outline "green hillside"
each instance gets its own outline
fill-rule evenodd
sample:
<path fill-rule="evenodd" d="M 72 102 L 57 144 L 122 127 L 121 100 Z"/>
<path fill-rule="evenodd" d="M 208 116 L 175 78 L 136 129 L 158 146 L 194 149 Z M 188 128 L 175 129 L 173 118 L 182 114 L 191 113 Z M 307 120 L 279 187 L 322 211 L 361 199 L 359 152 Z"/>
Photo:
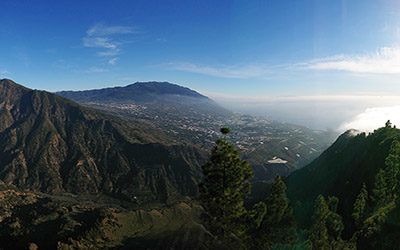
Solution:
<path fill-rule="evenodd" d="M 308 227 L 312 221 L 310 219 L 313 213 L 313 205 L 318 195 L 331 196 L 339 197 L 338 212 L 343 218 L 346 227 L 345 236 L 348 236 L 352 234 L 353 221 L 351 217 L 354 202 L 362 187 L 364 182 L 369 192 L 374 188 L 375 177 L 378 171 L 385 167 L 385 160 L 388 155 L 392 143 L 395 138 L 400 138 L 400 130 L 392 127 L 385 127 L 374 131 L 368 135 L 364 133 L 356 134 L 356 131 L 349 131 L 339 137 L 335 143 L 318 158 L 313 162 L 304 168 L 295 172 L 287 178 L 288 195 L 294 207 L 295 215 L 299 224 L 303 227 Z M 391 214 L 392 220 L 386 225 L 387 227 L 398 226 L 398 223 L 393 223 L 393 219 L 397 212 Z M 388 230 L 396 233 L 399 230 Z"/>
<path fill-rule="evenodd" d="M 339 210 L 344 216 L 351 214 L 352 205 L 364 182 L 368 188 L 372 188 L 377 171 L 385 166 L 385 160 L 391 146 L 393 139 L 400 138 L 400 130 L 395 128 L 381 128 L 368 135 L 362 133 L 358 134 L 354 131 L 349 131 L 340 136 L 335 143 L 318 158 L 306 167 L 295 172 L 287 178 L 288 195 L 295 208 L 298 218 L 303 224 L 307 224 L 308 218 L 311 216 L 313 203 L 319 194 L 326 196 L 331 195 L 338 197 L 340 199 Z"/>

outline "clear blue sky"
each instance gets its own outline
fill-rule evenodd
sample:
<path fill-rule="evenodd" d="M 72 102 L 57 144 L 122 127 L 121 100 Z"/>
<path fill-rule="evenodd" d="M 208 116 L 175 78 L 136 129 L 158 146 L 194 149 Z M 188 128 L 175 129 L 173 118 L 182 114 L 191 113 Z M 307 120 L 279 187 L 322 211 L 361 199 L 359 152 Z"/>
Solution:
<path fill-rule="evenodd" d="M 1 0 L 0 5 L 0 78 L 9 78 L 33 88 L 51 90 L 86 89 L 128 84 L 133 82 L 154 80 L 175 82 L 213 95 L 242 96 L 323 95 L 400 94 L 400 4 L 395 0 L 358 0 L 226 1 L 222 0 L 214 1 L 99 1 L 43 1 L 35 0 L 29 1 Z"/>

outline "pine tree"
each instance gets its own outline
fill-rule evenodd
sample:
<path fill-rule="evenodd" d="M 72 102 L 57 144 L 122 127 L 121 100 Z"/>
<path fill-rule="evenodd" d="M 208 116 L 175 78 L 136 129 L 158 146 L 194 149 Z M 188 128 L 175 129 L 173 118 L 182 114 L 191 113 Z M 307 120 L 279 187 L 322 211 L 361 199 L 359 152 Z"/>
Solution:
<path fill-rule="evenodd" d="M 388 188 L 390 193 L 393 200 L 397 200 L 399 191 L 399 187 L 400 167 L 400 143 L 397 139 L 392 142 L 391 148 L 387 157 L 385 160 L 386 167 L 385 169 Z"/>
<path fill-rule="evenodd" d="M 286 185 L 281 177 L 277 176 L 273 185 L 271 189 L 271 193 L 266 200 L 267 209 L 264 223 L 266 227 L 269 227 L 269 235 L 271 242 L 284 244 L 285 243 L 291 243 L 295 238 L 295 222 L 292 209 L 289 205 L 289 201 L 286 194 Z"/>
<path fill-rule="evenodd" d="M 394 140 L 388 155 L 385 161 L 386 167 L 379 170 L 376 176 L 371 198 L 373 202 L 371 212 L 366 217 L 363 222 L 361 229 L 355 233 L 355 237 L 358 241 L 359 246 L 364 247 L 364 243 L 368 246 L 376 244 L 379 240 L 375 237 L 378 236 L 390 213 L 396 208 L 398 201 L 399 186 L 400 168 L 400 143 L 396 140 Z"/>
<path fill-rule="evenodd" d="M 379 170 L 376 176 L 375 181 L 372 197 L 374 204 L 375 210 L 377 210 L 382 207 L 383 207 L 392 202 L 397 203 L 398 195 L 399 191 L 399 183 L 398 185 L 400 174 L 400 144 L 398 140 L 394 140 L 388 155 L 385 161 L 386 167 Z"/>
<path fill-rule="evenodd" d="M 289 205 L 289 201 L 286 195 L 286 185 L 281 177 L 277 176 L 271 188 L 270 193 L 264 203 L 261 203 L 265 205 L 257 204 L 258 208 L 264 207 L 264 211 L 263 218 L 257 217 L 258 220 L 261 220 L 258 228 L 252 230 L 252 237 L 257 243 L 258 247 L 263 248 L 269 248 L 274 244 L 285 244 L 292 243 L 295 239 L 295 221 L 292 209 Z"/>
<path fill-rule="evenodd" d="M 313 224 L 310 231 L 310 238 L 312 245 L 313 249 L 319 249 L 321 250 L 330 249 L 330 244 L 328 230 L 326 223 L 329 213 L 329 208 L 327 203 L 324 197 L 321 195 L 316 198 L 314 207 Z"/>
<path fill-rule="evenodd" d="M 205 211 L 203 218 L 206 226 L 210 232 L 220 240 L 225 240 L 229 241 L 230 238 L 244 238 L 245 228 L 245 222 L 246 210 L 244 206 L 244 202 L 245 196 L 249 194 L 250 190 L 250 181 L 252 177 L 252 170 L 249 164 L 245 161 L 240 159 L 239 153 L 232 144 L 228 142 L 226 138 L 217 140 L 216 145 L 211 152 L 211 156 L 207 163 L 202 167 L 204 176 L 204 180 L 200 187 L 200 200 Z"/>
<path fill-rule="evenodd" d="M 327 201 L 321 194 L 316 200 L 314 208 L 313 224 L 311 228 L 309 237 L 313 247 L 313 249 L 355 249 L 354 243 L 344 241 L 341 236 L 344 226 L 341 216 L 337 213 L 337 209 L 339 201 L 337 197 L 329 197 Z"/>
<path fill-rule="evenodd" d="M 374 206 L 376 209 L 383 206 L 389 202 L 390 202 L 391 198 L 389 191 L 387 180 L 387 174 L 384 169 L 380 169 L 377 174 L 376 173 L 374 187 L 372 191 L 372 199 Z"/>
<path fill-rule="evenodd" d="M 340 242 L 342 241 L 341 236 L 342 232 L 344 229 L 344 223 L 343 225 L 342 217 L 337 213 L 337 209 L 339 201 L 340 200 L 336 197 L 328 197 L 327 206 L 328 204 L 329 211 L 328 215 L 326 219 L 326 225 L 328 230 L 328 234 L 331 242 Z"/>
<path fill-rule="evenodd" d="M 359 194 L 358 195 L 355 202 L 354 201 L 352 217 L 357 227 L 359 227 L 363 224 L 362 223 L 366 216 L 367 211 L 368 195 L 368 191 L 367 191 L 365 183 L 364 183 Z"/>

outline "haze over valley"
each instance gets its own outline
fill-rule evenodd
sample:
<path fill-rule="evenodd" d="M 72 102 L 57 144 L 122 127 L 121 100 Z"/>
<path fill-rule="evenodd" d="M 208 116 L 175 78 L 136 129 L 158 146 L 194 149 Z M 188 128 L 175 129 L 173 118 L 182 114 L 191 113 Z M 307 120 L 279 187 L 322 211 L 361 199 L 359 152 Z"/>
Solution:
<path fill-rule="evenodd" d="M 310 128 L 324 130 L 333 130 L 338 132 L 343 132 L 349 129 L 357 129 L 363 131 L 372 131 L 391 118 L 394 124 L 400 124 L 399 105 L 400 96 L 367 96 L 363 95 L 355 96 L 292 96 L 274 97 L 274 96 L 247 98 L 231 97 L 223 97 L 216 95 L 215 100 L 223 106 L 231 110 L 242 113 L 266 117 L 274 120 L 306 126 Z"/>

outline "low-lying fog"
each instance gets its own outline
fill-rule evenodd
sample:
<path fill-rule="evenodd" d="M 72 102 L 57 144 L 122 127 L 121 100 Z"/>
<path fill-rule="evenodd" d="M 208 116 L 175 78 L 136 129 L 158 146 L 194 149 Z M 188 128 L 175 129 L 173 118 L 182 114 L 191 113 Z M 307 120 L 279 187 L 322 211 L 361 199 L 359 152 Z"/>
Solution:
<path fill-rule="evenodd" d="M 387 120 L 391 120 L 393 124 L 400 125 L 400 96 L 308 96 L 294 97 L 288 96 L 286 97 L 262 98 L 238 98 L 214 97 L 215 100 L 223 106 L 231 110 L 248 114 L 265 116 L 274 120 L 302 125 L 316 129 L 330 129 L 342 132 L 348 129 L 357 129 L 363 131 L 372 131 L 377 128 L 383 126 Z"/>

